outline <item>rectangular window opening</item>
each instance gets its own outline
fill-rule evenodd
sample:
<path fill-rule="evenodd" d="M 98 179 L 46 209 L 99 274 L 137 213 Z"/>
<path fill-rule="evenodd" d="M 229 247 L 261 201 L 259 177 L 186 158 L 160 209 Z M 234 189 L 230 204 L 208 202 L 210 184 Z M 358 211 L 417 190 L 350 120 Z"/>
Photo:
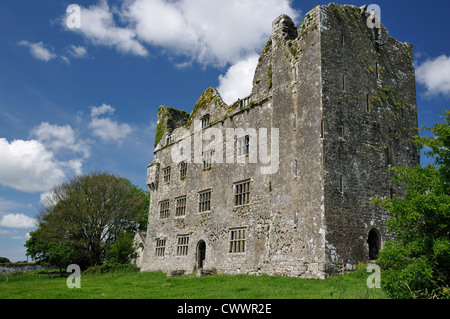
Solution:
<path fill-rule="evenodd" d="M 250 189 L 250 180 L 244 180 L 246 181 L 239 182 L 234 184 L 235 204 L 235 206 L 240 206 L 242 205 L 249 204 L 250 200 L 249 201 Z"/>
<path fill-rule="evenodd" d="M 171 167 L 169 166 L 163 169 L 163 179 L 164 183 L 169 183 L 170 181 Z"/>
<path fill-rule="evenodd" d="M 180 165 L 180 178 L 185 178 L 187 175 L 187 163 L 185 162 L 181 162 Z"/>
<path fill-rule="evenodd" d="M 209 126 L 210 122 L 210 116 L 211 115 L 207 114 L 205 115 L 201 118 L 202 124 L 202 128 L 205 128 Z"/>
<path fill-rule="evenodd" d="M 169 210 L 169 206 L 170 204 L 169 200 L 165 200 L 160 202 L 160 219 L 166 219 L 168 218 L 170 213 Z"/>
<path fill-rule="evenodd" d="M 321 138 L 324 138 L 324 122 L 325 121 L 321 120 L 320 127 L 320 134 Z"/>
<path fill-rule="evenodd" d="M 166 140 L 166 144 L 170 144 L 174 142 L 174 136 L 170 134 L 168 136 L 167 134 Z"/>
<path fill-rule="evenodd" d="M 213 150 L 211 150 L 203 152 L 202 156 L 203 158 L 203 169 L 210 169 L 212 166 L 212 160 L 214 152 Z"/>
<path fill-rule="evenodd" d="M 184 196 L 176 198 L 176 210 L 175 215 L 176 217 L 185 216 L 186 214 L 186 196 Z"/>
<path fill-rule="evenodd" d="M 391 165 L 392 163 L 392 153 L 389 146 L 385 149 L 385 153 L 386 161 L 387 165 Z"/>
<path fill-rule="evenodd" d="M 199 212 L 206 212 L 211 210 L 211 195 L 212 191 L 211 190 L 207 190 L 199 193 Z"/>
<path fill-rule="evenodd" d="M 187 256 L 188 254 L 189 236 L 190 235 L 178 235 L 177 238 L 177 256 Z"/>
<path fill-rule="evenodd" d="M 246 97 L 248 98 L 245 98 L 241 100 L 240 101 L 240 107 L 242 108 L 248 106 L 250 103 L 250 97 Z"/>
<path fill-rule="evenodd" d="M 161 257 L 164 256 L 165 252 L 166 239 L 158 238 L 156 240 L 155 256 Z"/>
<path fill-rule="evenodd" d="M 230 240 L 229 247 L 229 252 L 232 253 L 241 253 L 245 252 L 246 248 L 246 227 L 241 227 L 243 228 L 233 228 L 229 230 L 229 236 Z"/>
<path fill-rule="evenodd" d="M 390 191 L 390 199 L 394 199 L 396 194 L 394 189 L 391 187 L 389 191 Z"/>
<path fill-rule="evenodd" d="M 247 135 L 243 137 L 237 139 L 237 155 L 240 156 L 246 155 L 249 154 L 249 143 L 250 139 L 249 135 Z"/>

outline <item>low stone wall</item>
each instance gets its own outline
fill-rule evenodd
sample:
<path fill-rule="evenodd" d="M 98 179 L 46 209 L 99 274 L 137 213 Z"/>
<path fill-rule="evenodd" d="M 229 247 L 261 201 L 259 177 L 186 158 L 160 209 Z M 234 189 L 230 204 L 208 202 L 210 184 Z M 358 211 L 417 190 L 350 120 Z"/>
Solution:
<path fill-rule="evenodd" d="M 52 269 L 55 267 L 45 267 L 32 263 L 20 263 L 16 264 L 12 263 L 3 263 L 1 264 L 0 265 L 0 274 L 10 273 L 17 272 L 25 272 L 39 270 L 43 270 Z"/>

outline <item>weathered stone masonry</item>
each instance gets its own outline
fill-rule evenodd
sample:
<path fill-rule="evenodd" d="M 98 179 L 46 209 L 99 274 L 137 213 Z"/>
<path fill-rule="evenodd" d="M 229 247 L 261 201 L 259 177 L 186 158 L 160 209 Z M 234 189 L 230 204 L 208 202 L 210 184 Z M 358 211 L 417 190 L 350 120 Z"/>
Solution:
<path fill-rule="evenodd" d="M 366 27 L 367 14 L 356 6 L 331 4 L 316 7 L 308 13 L 298 29 L 286 14 L 273 21 L 273 33 L 262 52 L 255 73 L 251 96 L 226 106 L 216 89 L 209 88 L 202 93 L 191 114 L 164 106 L 159 107 L 153 162 L 148 166 L 147 184 L 151 194 L 149 221 L 141 269 L 145 271 L 162 270 L 166 272 L 190 273 L 201 268 L 224 273 L 277 274 L 310 278 L 323 278 L 344 268 L 351 269 L 359 262 L 366 262 L 373 258 L 390 234 L 386 232 L 387 213 L 368 203 L 375 196 L 394 196 L 403 192 L 399 186 L 391 184 L 389 167 L 393 165 L 414 165 L 419 162 L 418 151 L 410 139 L 417 134 L 417 118 L 412 45 L 391 38 L 383 25 L 379 30 Z M 261 137 L 267 137 L 269 154 L 279 149 L 279 164 L 273 174 L 262 173 L 271 163 L 261 161 Z M 212 132 L 221 132 L 223 137 L 222 149 L 215 148 L 210 154 L 211 141 L 206 138 Z M 232 141 L 225 139 L 230 129 L 240 129 Z M 213 154 L 212 163 L 195 160 L 206 156 Z M 225 159 L 230 147 L 234 152 L 233 162 Z M 222 163 L 214 162 L 214 157 L 222 153 Z M 253 149 L 258 153 L 257 160 L 253 158 Z"/>

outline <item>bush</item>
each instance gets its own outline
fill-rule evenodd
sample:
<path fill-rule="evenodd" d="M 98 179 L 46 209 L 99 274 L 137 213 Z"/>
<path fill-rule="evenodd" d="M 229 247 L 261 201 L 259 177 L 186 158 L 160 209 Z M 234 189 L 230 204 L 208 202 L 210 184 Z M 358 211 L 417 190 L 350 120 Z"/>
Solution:
<path fill-rule="evenodd" d="M 107 263 L 90 267 L 83 272 L 83 274 L 100 274 L 111 273 L 138 272 L 141 270 L 136 265 L 130 264 L 113 263 L 107 262 Z"/>
<path fill-rule="evenodd" d="M 424 153 L 435 162 L 424 167 L 419 165 L 412 167 L 398 167 L 392 168 L 395 174 L 392 182 L 403 186 L 406 191 L 392 198 L 377 199 L 373 202 L 378 203 L 389 212 L 391 218 L 387 222 L 388 230 L 396 235 L 394 240 L 387 242 L 377 261 L 381 268 L 382 278 L 382 284 L 387 294 L 393 298 L 449 298 L 450 266 L 450 216 L 449 212 L 450 200 L 450 111 L 445 111 L 444 123 L 436 123 L 431 131 L 436 136 L 416 138 L 418 145 L 429 149 Z"/>
<path fill-rule="evenodd" d="M 434 285 L 433 274 L 433 265 L 431 261 L 421 256 L 416 256 L 413 249 L 409 246 L 394 241 L 386 242 L 386 247 L 381 251 L 377 263 L 382 269 L 382 286 L 383 290 L 387 291 L 391 298 L 407 299 L 410 298 L 431 298 L 435 292 L 433 289 Z"/>
<path fill-rule="evenodd" d="M 137 253 L 134 244 L 134 233 L 126 233 L 120 235 L 111 246 L 109 250 L 106 251 L 107 260 L 109 263 L 126 264 L 131 260 L 137 257 Z"/>

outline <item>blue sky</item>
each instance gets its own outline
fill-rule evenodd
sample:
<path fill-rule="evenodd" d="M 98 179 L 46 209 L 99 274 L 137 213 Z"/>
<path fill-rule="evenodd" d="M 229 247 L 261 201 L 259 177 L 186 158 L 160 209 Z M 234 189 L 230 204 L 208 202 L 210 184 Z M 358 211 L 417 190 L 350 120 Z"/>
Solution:
<path fill-rule="evenodd" d="M 98 170 L 107 171 L 127 178 L 145 190 L 146 167 L 152 160 L 157 111 L 160 104 L 190 111 L 203 90 L 215 86 L 227 103 L 248 94 L 257 58 L 270 35 L 272 21 L 283 12 L 290 15 L 298 25 L 304 15 L 317 4 L 328 4 L 328 1 L 250 0 L 246 1 L 180 0 L 53 1 L 16 0 L 0 2 L 0 255 L 15 261 L 26 259 L 24 245 L 29 232 L 36 229 L 34 218 L 51 187 L 75 175 Z M 450 47 L 447 12 L 450 8 L 449 1 L 415 2 L 401 1 L 375 1 L 381 7 L 381 19 L 391 35 L 403 42 L 413 43 L 415 55 L 419 125 L 432 126 L 450 103 Z M 68 28 L 66 10 L 70 4 L 77 4 L 81 10 L 81 28 Z M 362 6 L 365 2 L 355 1 L 353 5 Z"/>

